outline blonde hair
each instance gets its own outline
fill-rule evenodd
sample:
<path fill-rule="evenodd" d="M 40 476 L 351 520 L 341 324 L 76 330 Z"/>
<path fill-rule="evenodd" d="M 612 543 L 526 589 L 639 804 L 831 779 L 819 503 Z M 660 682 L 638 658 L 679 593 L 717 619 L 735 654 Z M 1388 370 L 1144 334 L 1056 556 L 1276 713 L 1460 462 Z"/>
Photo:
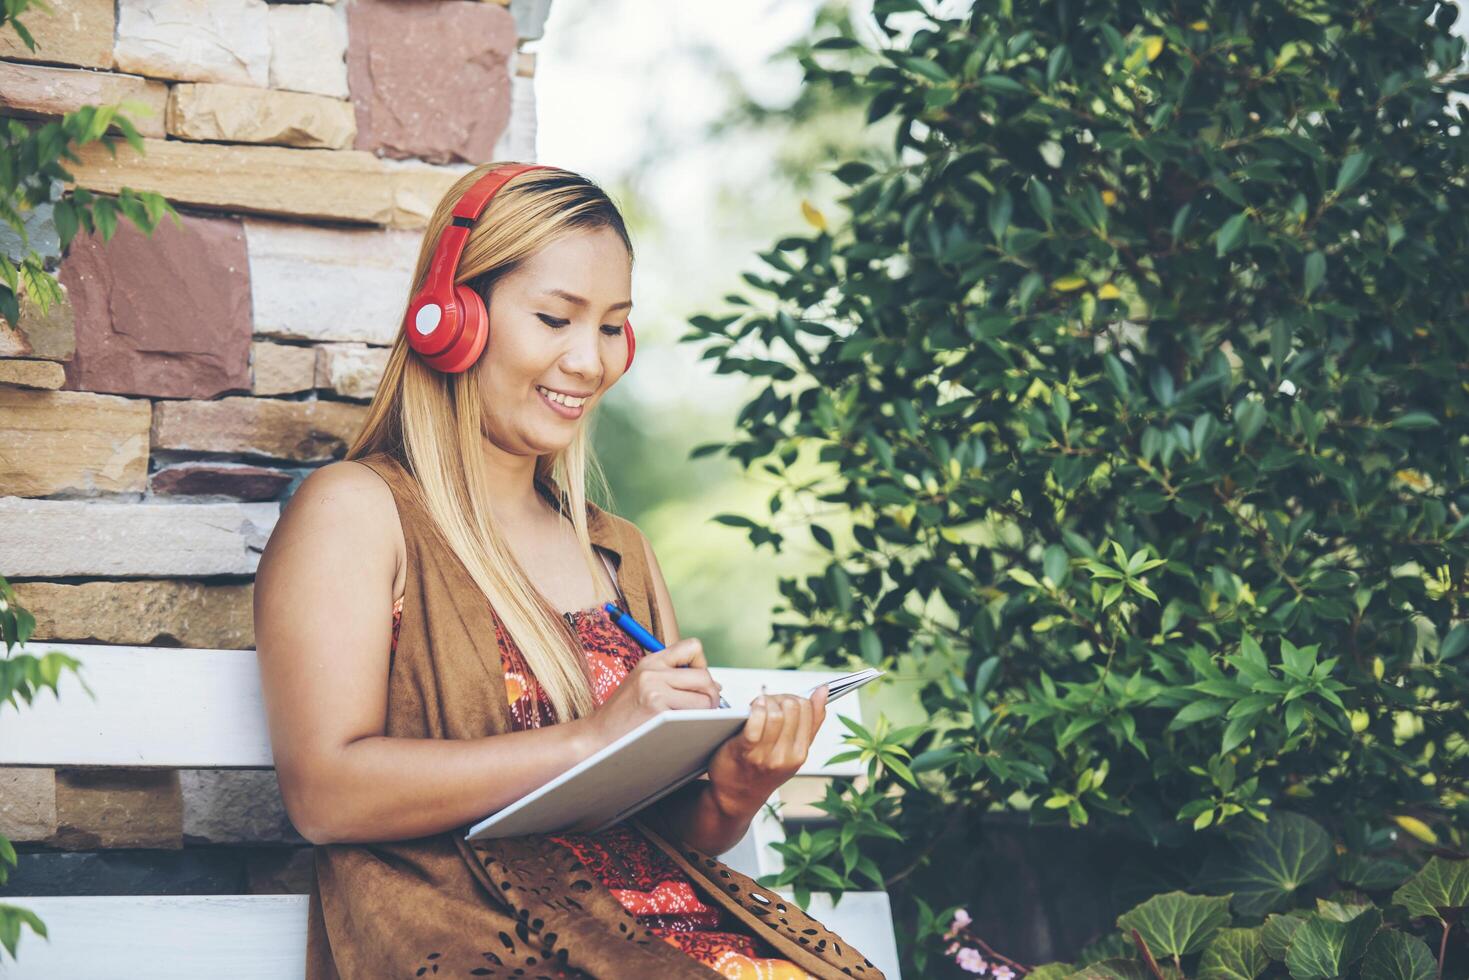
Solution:
<path fill-rule="evenodd" d="M 394 457 L 414 479 L 428 514 L 492 607 L 507 637 L 517 646 L 558 721 L 591 714 L 595 707 L 583 651 L 569 623 L 537 590 L 515 558 L 488 505 L 491 492 L 483 469 L 486 410 L 476 380 L 478 365 L 455 375 L 430 369 L 408 346 L 405 332 L 400 330 L 364 423 L 344 458 L 355 459 L 381 452 Z M 498 191 L 472 229 L 457 268 L 454 283 L 469 283 L 488 303 L 495 282 L 545 246 L 584 229 L 612 228 L 623 240 L 632 258 L 632 245 L 618 209 L 598 186 L 578 174 L 559 169 L 529 171 L 515 176 Z M 616 597 L 604 596 L 586 517 L 587 474 L 596 476 L 604 500 L 607 486 L 589 446 L 590 409 L 566 450 L 537 458 L 534 477 L 548 480 L 566 506 L 600 602 Z M 438 203 L 425 231 L 411 285 L 399 317 L 423 282 L 436 240 L 451 220 L 453 205 L 476 180 L 504 162 L 481 165 L 461 176 Z"/>

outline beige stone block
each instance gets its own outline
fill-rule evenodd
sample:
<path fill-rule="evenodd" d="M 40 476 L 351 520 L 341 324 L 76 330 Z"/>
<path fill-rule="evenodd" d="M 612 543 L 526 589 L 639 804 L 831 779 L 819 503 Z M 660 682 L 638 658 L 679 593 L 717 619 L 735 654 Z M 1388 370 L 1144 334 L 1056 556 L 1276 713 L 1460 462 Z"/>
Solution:
<path fill-rule="evenodd" d="M 255 335 L 318 341 L 354 341 L 387 346 L 397 338 L 423 236 L 420 232 L 327 228 L 280 221 L 249 220 L 245 221 Z"/>
<path fill-rule="evenodd" d="M 4 555 L 5 575 L 17 578 L 108 577 L 194 577 L 214 575 L 252 575 L 281 510 L 279 503 L 125 503 L 0 497 L 0 555 Z"/>
<path fill-rule="evenodd" d="M 516 53 L 515 66 L 515 74 L 519 77 L 532 77 L 535 71 L 536 56 L 534 52 L 520 51 Z"/>
<path fill-rule="evenodd" d="M 65 381 L 65 371 L 61 364 L 52 361 L 32 360 L 0 360 L 0 386 L 9 386 L 36 389 L 54 390 L 61 388 Z M 1 426 L 4 419 L 0 419 Z"/>
<path fill-rule="evenodd" d="M 493 159 L 533 161 L 537 159 L 536 137 L 538 122 L 533 76 L 516 74 L 511 79 L 511 114 L 507 125 L 496 142 Z"/>
<path fill-rule="evenodd" d="M 429 166 L 413 161 L 384 159 L 379 161 L 393 183 L 393 211 L 388 223 L 391 228 L 423 228 L 440 200 L 457 179 L 472 168 L 468 163 L 442 166 Z"/>
<path fill-rule="evenodd" d="M 208 649 L 253 649 L 253 584 L 207 585 L 195 581 L 149 580 L 88 582 L 80 584 L 33 582 L 15 583 L 17 600 L 37 618 L 32 640 L 55 642 L 90 642 L 121 645 L 162 646 Z"/>
<path fill-rule="evenodd" d="M 381 381 L 390 353 L 389 348 L 369 347 L 363 344 L 328 344 L 317 347 L 316 376 L 316 387 L 346 398 L 369 400 L 373 397 Z"/>
<path fill-rule="evenodd" d="M 57 833 L 54 844 L 67 849 L 124 848 L 182 848 L 182 802 L 177 771 L 170 770 L 130 770 L 126 769 L 80 770 L 61 769 L 57 772 L 56 785 Z"/>
<path fill-rule="evenodd" d="M 167 104 L 167 126 L 169 134 L 184 139 L 270 144 L 295 147 L 335 149 L 350 147 L 356 132 L 355 114 L 349 101 L 293 92 L 279 92 L 245 86 L 202 83 L 181 83 L 172 87 Z"/>
<path fill-rule="evenodd" d="M 164 113 L 168 95 L 168 85 L 136 76 L 116 73 L 0 62 L 0 107 L 8 114 L 42 117 L 59 116 L 76 110 L 85 105 L 107 105 L 125 102 L 141 103 L 146 110 L 127 108 L 123 113 L 143 137 L 160 137 L 165 136 Z"/>
<path fill-rule="evenodd" d="M 22 292 L 20 299 L 20 315 L 18 324 L 14 325 L 0 317 L 0 356 L 34 358 L 62 361 L 70 360 L 75 354 L 76 338 L 74 311 L 65 287 L 61 284 L 62 296 L 60 302 L 53 302 L 44 314 L 39 305 L 28 293 Z"/>
<path fill-rule="evenodd" d="M 14 842 L 42 842 L 50 840 L 57 832 L 56 781 L 54 770 L 47 768 L 17 767 L 0 767 L 0 835 Z"/>
<path fill-rule="evenodd" d="M 325 401 L 293 401 L 246 397 L 230 397 L 208 402 L 184 401 L 159 402 L 155 407 L 153 446 L 158 449 L 242 453 L 303 462 L 323 462 L 342 458 L 366 418 L 367 406 Z"/>
<path fill-rule="evenodd" d="M 267 5 L 261 0 L 118 0 L 117 35 L 114 55 L 118 69 L 154 78 L 235 83 L 264 87 L 269 84 L 270 47 Z"/>
<path fill-rule="evenodd" d="M 270 62 L 270 86 L 274 89 L 317 94 L 342 99 L 349 98 L 347 65 L 345 59 L 348 39 L 345 17 L 336 10 L 318 4 L 284 5 L 272 5 L 269 12 Z"/>
<path fill-rule="evenodd" d="M 23 390 L 0 388 L 0 495 L 34 497 L 65 493 L 109 493 L 142 492 L 146 485 L 152 404 L 147 400 L 84 392 Z"/>
<path fill-rule="evenodd" d="M 142 155 L 125 144 L 117 146 L 116 160 L 96 143 L 78 148 L 79 163 L 69 165 L 76 184 L 102 193 L 117 194 L 123 186 L 158 192 L 174 203 L 285 216 L 422 228 L 433 206 L 468 167 L 439 167 L 380 160 L 366 151 L 297 149 L 284 147 L 197 143 L 178 140 L 145 140 Z"/>
<path fill-rule="evenodd" d="M 315 348 L 258 341 L 252 343 L 253 394 L 263 396 L 289 394 L 310 390 L 315 387 L 319 356 Z"/>
<path fill-rule="evenodd" d="M 109 69 L 113 67 L 113 45 L 115 26 L 114 0 L 47 0 L 52 12 L 48 14 L 35 7 L 26 10 L 19 18 L 38 45 L 34 51 L 28 48 L 11 26 L 0 28 L 0 58 L 53 63 Z"/>

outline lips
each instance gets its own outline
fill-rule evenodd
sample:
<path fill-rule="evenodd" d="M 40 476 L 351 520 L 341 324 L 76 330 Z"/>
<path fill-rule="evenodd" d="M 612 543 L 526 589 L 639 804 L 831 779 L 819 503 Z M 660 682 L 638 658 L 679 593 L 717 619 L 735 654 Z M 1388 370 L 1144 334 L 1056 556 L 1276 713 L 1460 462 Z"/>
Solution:
<path fill-rule="evenodd" d="M 579 418 L 585 410 L 585 405 L 574 408 L 554 402 L 543 393 L 538 386 L 535 390 L 537 396 L 544 404 L 563 418 L 574 419 Z"/>

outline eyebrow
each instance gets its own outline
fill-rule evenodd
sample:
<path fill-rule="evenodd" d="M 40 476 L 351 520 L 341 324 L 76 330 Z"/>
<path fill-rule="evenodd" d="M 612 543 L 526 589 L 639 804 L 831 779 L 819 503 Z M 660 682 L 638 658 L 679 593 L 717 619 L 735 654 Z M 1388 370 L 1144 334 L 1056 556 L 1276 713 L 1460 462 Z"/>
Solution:
<path fill-rule="evenodd" d="M 559 297 L 577 306 L 584 307 L 589 304 L 587 300 L 570 292 L 558 289 L 547 289 L 544 294 Z M 631 309 L 633 305 L 630 300 L 609 306 L 609 311 L 623 309 Z"/>

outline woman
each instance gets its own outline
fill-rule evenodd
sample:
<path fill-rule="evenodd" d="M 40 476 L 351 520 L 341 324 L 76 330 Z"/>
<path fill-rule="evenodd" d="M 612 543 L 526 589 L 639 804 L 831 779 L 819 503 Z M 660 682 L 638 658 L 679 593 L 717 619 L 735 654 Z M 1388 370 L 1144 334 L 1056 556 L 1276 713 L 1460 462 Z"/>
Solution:
<path fill-rule="evenodd" d="M 440 280 L 472 289 L 488 309 L 483 351 L 462 347 L 450 367 L 400 332 L 362 431 L 343 460 L 315 471 L 299 486 L 261 558 L 255 589 L 256 638 L 278 779 L 291 820 L 317 846 L 308 931 L 307 979 L 424 976 L 880 978 L 869 961 L 796 907 L 713 858 L 741 839 L 758 808 L 801 764 L 824 714 L 826 694 L 761 697 L 746 725 L 717 752 L 708 775 L 608 831 L 465 842 L 465 828 L 537 787 L 663 709 L 713 707 L 720 697 L 697 638 L 681 638 L 663 575 L 639 529 L 586 501 L 587 418 L 631 362 L 630 295 L 632 248 L 620 214 L 603 192 L 583 177 L 554 168 L 484 165 L 464 175 L 439 204 L 426 230 L 405 325 L 432 331 L 442 309 L 424 318 L 419 291 Z M 668 649 L 647 655 L 600 608 L 608 600 L 647 625 Z M 461 253 L 430 275 L 437 242 L 466 234 Z M 481 201 L 466 218 L 463 201 Z"/>

